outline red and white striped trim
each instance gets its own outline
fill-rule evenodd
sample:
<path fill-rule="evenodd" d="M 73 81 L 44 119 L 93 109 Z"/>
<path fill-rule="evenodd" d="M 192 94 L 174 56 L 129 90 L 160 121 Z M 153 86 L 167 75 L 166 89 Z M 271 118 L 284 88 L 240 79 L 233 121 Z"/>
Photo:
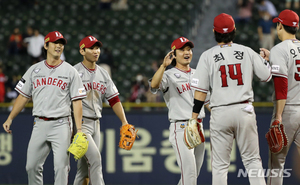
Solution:
<path fill-rule="evenodd" d="M 53 67 L 52 67 L 48 64 L 46 60 L 45 59 L 44 63 L 46 66 L 47 67 L 50 69 L 54 69 L 59 67 L 64 61 L 61 60 L 61 63 Z"/>
<path fill-rule="evenodd" d="M 91 70 L 84 65 L 82 61 L 81 63 L 85 69 L 89 71 L 91 73 L 95 72 L 97 69 L 97 65 L 95 65 L 95 70 L 93 70 L 95 71 Z"/>

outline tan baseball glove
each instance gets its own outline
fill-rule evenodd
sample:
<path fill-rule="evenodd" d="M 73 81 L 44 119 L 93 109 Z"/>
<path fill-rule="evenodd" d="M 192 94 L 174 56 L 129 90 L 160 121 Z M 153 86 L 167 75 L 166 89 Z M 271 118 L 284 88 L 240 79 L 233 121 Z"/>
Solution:
<path fill-rule="evenodd" d="M 205 138 L 203 133 L 201 129 L 201 124 L 195 119 L 190 119 L 187 124 L 187 125 L 184 130 L 184 137 L 183 139 L 185 144 L 188 148 L 189 149 L 195 148 L 198 144 L 199 145 L 205 141 Z"/>

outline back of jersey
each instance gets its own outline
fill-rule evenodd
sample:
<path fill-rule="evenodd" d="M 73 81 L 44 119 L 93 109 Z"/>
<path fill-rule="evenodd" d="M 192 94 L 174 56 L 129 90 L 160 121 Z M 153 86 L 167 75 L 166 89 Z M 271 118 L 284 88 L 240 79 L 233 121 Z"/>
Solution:
<path fill-rule="evenodd" d="M 211 91 L 210 107 L 213 107 L 238 103 L 246 101 L 253 102 L 253 93 L 252 86 L 253 72 L 263 81 L 269 81 L 271 78 L 271 73 L 266 61 L 251 49 L 242 45 L 231 43 L 232 44 L 218 45 L 206 51 L 201 55 L 191 86 L 199 91 L 206 92 Z"/>
<path fill-rule="evenodd" d="M 288 78 L 288 88 L 286 104 L 300 104 L 300 50 L 300 41 L 295 39 L 296 40 L 286 40 L 278 44 L 270 50 L 270 62 L 272 66 L 272 75 L 281 77 Z M 274 94 L 273 96 L 273 100 L 275 98 Z"/>

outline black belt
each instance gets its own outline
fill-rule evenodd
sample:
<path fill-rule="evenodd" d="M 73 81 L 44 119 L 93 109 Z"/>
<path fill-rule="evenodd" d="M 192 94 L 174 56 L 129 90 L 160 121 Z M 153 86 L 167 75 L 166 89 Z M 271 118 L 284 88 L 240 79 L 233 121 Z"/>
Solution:
<path fill-rule="evenodd" d="M 95 121 L 100 119 L 98 118 L 92 118 L 83 116 L 83 118 L 94 120 Z"/>
<path fill-rule="evenodd" d="M 215 106 L 210 108 L 212 109 L 216 107 L 227 106 L 241 104 L 246 104 L 250 102 L 247 100 L 245 100 L 245 101 L 233 103 L 225 105 Z"/>
<path fill-rule="evenodd" d="M 178 122 L 188 122 L 190 120 L 186 119 L 188 120 L 176 120 L 175 123 Z M 203 122 L 201 121 L 203 120 L 198 118 L 197 120 L 199 123 Z"/>
<path fill-rule="evenodd" d="M 36 118 L 43 119 L 45 121 L 57 120 L 61 118 L 62 117 L 56 118 L 52 118 L 42 117 L 38 117 Z"/>

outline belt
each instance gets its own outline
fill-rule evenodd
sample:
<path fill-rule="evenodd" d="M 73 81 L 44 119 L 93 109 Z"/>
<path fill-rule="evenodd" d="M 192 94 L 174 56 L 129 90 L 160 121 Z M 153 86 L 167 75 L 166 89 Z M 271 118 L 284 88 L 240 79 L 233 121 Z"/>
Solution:
<path fill-rule="evenodd" d="M 178 122 L 188 122 L 190 120 L 186 119 L 188 120 L 176 120 L 175 123 Z M 203 122 L 201 121 L 203 120 L 198 118 L 197 120 L 199 123 Z"/>
<path fill-rule="evenodd" d="M 62 117 L 57 118 L 53 118 L 41 117 L 36 117 L 45 121 L 57 120 L 61 118 Z"/>
<path fill-rule="evenodd" d="M 94 120 L 94 121 L 99 120 L 99 118 L 95 118 L 87 117 L 83 116 L 83 118 Z"/>
<path fill-rule="evenodd" d="M 211 109 L 215 108 L 216 107 L 227 106 L 241 104 L 246 104 L 250 102 L 247 100 L 245 100 L 245 101 L 233 103 L 225 105 L 217 106 L 211 107 Z"/>

